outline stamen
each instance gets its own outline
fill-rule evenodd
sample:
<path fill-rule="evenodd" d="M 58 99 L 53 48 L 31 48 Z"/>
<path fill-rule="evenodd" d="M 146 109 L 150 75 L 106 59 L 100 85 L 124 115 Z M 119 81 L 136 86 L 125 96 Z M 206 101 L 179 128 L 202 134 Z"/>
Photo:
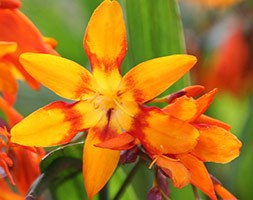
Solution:
<path fill-rule="evenodd" d="M 148 168 L 151 169 L 156 162 L 160 156 L 161 155 L 157 155 L 153 161 L 151 163 Z"/>
<path fill-rule="evenodd" d="M 176 162 L 180 161 L 181 160 L 177 158 L 173 158 L 165 156 L 165 158 L 171 161 Z"/>
<path fill-rule="evenodd" d="M 151 163 L 148 168 L 151 169 L 156 162 L 160 156 L 163 156 L 161 155 L 156 155 L 154 159 Z M 166 157 L 168 156 L 164 156 L 162 157 L 171 161 L 176 162 L 180 161 L 180 159 L 176 158 Z"/>
<path fill-rule="evenodd" d="M 129 112 L 122 106 L 120 104 L 114 97 L 113 99 L 114 103 L 124 112 L 130 116 L 133 117 L 135 116 Z"/>

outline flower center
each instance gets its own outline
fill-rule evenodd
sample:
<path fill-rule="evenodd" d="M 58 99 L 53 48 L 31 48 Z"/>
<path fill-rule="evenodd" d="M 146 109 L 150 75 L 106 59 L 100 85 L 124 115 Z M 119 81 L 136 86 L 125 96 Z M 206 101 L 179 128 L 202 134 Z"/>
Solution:
<path fill-rule="evenodd" d="M 93 101 L 93 105 L 95 109 L 99 109 L 106 112 L 109 110 L 111 110 L 111 111 L 119 109 L 128 115 L 132 117 L 135 116 L 129 112 L 128 109 L 124 106 L 122 101 L 117 95 L 111 94 L 104 94 L 96 93 L 92 101 Z"/>

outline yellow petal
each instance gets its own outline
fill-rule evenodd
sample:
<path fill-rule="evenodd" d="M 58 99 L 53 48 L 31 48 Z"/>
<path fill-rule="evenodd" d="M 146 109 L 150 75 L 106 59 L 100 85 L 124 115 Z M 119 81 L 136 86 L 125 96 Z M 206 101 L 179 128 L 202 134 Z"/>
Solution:
<path fill-rule="evenodd" d="M 98 193 L 103 187 L 107 182 L 112 175 L 117 166 L 120 156 L 120 151 L 118 151 L 96 147 L 95 146 L 96 144 L 101 143 L 112 138 L 121 133 L 121 129 L 115 120 L 111 118 L 108 122 L 106 118 L 103 118 L 95 128 L 90 129 L 86 141 L 84 149 L 83 168 L 83 173 L 86 190 L 88 197 L 88 199 L 92 199 L 94 195 Z"/>
<path fill-rule="evenodd" d="M 190 154 L 179 154 L 177 156 L 185 167 L 190 171 L 191 175 L 191 183 L 197 187 L 203 192 L 209 196 L 212 200 L 217 200 L 217 198 L 215 194 L 213 184 L 211 179 L 205 166 L 202 162 L 192 155 Z"/>
<path fill-rule="evenodd" d="M 215 126 L 208 126 L 206 127 L 199 127 L 200 135 L 198 143 L 194 149 L 193 152 L 194 156 L 195 155 L 203 161 L 208 162 L 206 161 L 214 162 L 225 163 L 229 162 L 239 156 L 240 152 L 240 149 L 242 145 L 240 141 L 232 134 L 226 130 L 222 128 Z"/>
<path fill-rule="evenodd" d="M 160 94 L 180 78 L 187 72 L 191 69 L 196 62 L 196 58 L 194 56 L 186 55 L 173 55 L 171 56 L 161 57 L 144 62 L 131 69 L 123 78 L 121 87 L 121 91 L 126 98 L 133 98 L 137 101 L 141 103 L 146 102 L 154 98 Z"/>
<path fill-rule="evenodd" d="M 83 99 L 90 95 L 94 93 L 93 89 L 94 85 L 94 81 L 92 76 L 89 71 L 84 68 L 78 64 L 70 60 L 56 56 L 45 54 L 25 53 L 20 56 L 20 61 L 26 70 L 35 78 L 40 82 L 53 91 L 57 94 L 65 98 L 75 100 Z"/>
<path fill-rule="evenodd" d="M 193 126 L 184 121 L 182 121 L 164 114 L 158 110 L 153 109 L 152 111 L 145 111 L 139 114 L 133 124 L 129 133 L 140 140 L 143 146 L 150 152 L 157 155 L 164 154 L 174 154 L 181 153 L 189 151 L 195 147 L 199 133 Z"/>
<path fill-rule="evenodd" d="M 64 102 L 55 102 L 44 107 L 34 112 L 17 124 L 10 130 L 12 135 L 11 140 L 12 142 L 27 146 L 32 146 L 43 147 L 66 143 L 70 141 L 78 132 L 88 128 L 95 125 L 98 121 L 103 113 L 99 113 L 94 110 L 92 104 L 85 102 L 78 102 L 73 104 L 69 104 Z"/>
<path fill-rule="evenodd" d="M 159 157 L 156 162 L 157 165 L 161 167 L 166 174 L 170 177 L 173 182 L 173 185 L 177 188 L 181 188 L 187 185 L 190 181 L 190 174 L 186 167 L 181 163 L 177 161 L 173 161 L 169 159 L 165 156 L 159 156 Z"/>
<path fill-rule="evenodd" d="M 122 10 L 118 2 L 114 0 L 104 0 L 100 5 L 94 12 L 89 22 L 86 32 L 84 40 L 84 47 L 89 58 L 91 63 L 92 68 L 98 68 L 102 71 L 109 72 L 120 66 L 125 55 L 127 50 L 126 33 Z"/>

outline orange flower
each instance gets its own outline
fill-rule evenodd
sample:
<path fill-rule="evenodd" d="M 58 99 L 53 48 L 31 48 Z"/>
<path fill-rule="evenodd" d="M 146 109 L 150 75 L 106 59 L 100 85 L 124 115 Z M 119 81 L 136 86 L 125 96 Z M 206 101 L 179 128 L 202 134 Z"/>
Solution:
<path fill-rule="evenodd" d="M 55 102 L 36 111 L 26 118 L 12 129 L 12 141 L 19 144 L 31 146 L 49 146 L 61 144 L 69 142 L 78 132 L 89 129 L 84 149 L 83 158 L 83 172 L 86 189 L 89 200 L 103 187 L 110 177 L 115 169 L 119 160 L 120 152 L 96 147 L 94 145 L 102 142 L 122 133 L 123 128 L 125 130 L 133 129 L 134 120 L 139 117 L 146 114 L 142 110 L 141 105 L 153 99 L 176 81 L 192 67 L 196 61 L 195 57 L 187 55 L 176 55 L 158 58 L 140 64 L 131 70 L 123 77 L 120 75 L 120 66 L 127 51 L 126 32 L 122 11 L 118 2 L 116 1 L 105 0 L 94 12 L 88 25 L 84 39 L 84 48 L 89 58 L 92 70 L 92 74 L 86 69 L 74 62 L 66 59 L 51 55 L 27 53 L 21 55 L 20 60 L 24 67 L 33 77 L 60 96 L 75 101 L 74 103 Z M 193 138 L 189 143 L 191 145 L 195 142 Z M 190 133 L 185 137 L 189 138 L 193 135 Z"/>
<path fill-rule="evenodd" d="M 183 96 L 176 99 L 170 104 L 163 109 L 164 112 L 178 119 L 184 120 L 190 123 L 196 127 L 200 134 L 197 144 L 192 150 L 186 153 L 174 155 L 172 158 L 179 159 L 177 164 L 173 163 L 171 171 L 171 162 L 168 158 L 168 156 L 157 158 L 156 164 L 161 166 L 167 170 L 169 170 L 168 174 L 173 176 L 172 181 L 174 178 L 174 184 L 179 185 L 184 185 L 185 180 L 180 179 L 181 173 L 186 169 L 179 171 L 177 167 L 175 174 L 175 165 L 181 164 L 190 172 L 190 176 L 188 176 L 189 181 L 205 193 L 212 199 L 216 199 L 216 197 L 213 184 L 207 170 L 204 165 L 204 162 L 228 163 L 237 157 L 240 153 L 241 143 L 234 135 L 229 132 L 230 126 L 224 123 L 209 117 L 203 114 L 212 102 L 214 95 L 218 90 L 215 89 L 195 100 L 191 97 Z M 187 173 L 185 173 L 185 177 L 187 180 Z"/>
<path fill-rule="evenodd" d="M 252 54 L 251 47 L 252 49 L 252 39 L 253 31 L 252 27 L 247 30 L 249 32 L 245 32 L 245 24 L 242 24 L 242 20 L 243 19 L 239 18 L 234 21 L 224 40 L 217 48 L 213 54 L 211 61 L 205 65 L 209 65 L 209 70 L 203 69 L 198 77 L 197 77 L 199 82 L 209 88 L 216 87 L 225 91 L 228 91 L 236 97 L 252 92 L 253 80 L 253 69 L 252 71 L 253 64 L 251 60 Z M 240 54 L 237 54 L 239 50 Z"/>
<path fill-rule="evenodd" d="M 204 6 L 213 8 L 216 7 L 223 8 L 231 6 L 241 1 L 242 0 L 183 0 L 182 2 L 186 1 L 187 2 L 198 4 L 204 5 Z"/>
<path fill-rule="evenodd" d="M 15 192 L 8 188 L 7 190 L 7 186 L 1 176 L 0 179 L 1 191 L 0 198 L 4 200 L 10 199 L 15 196 L 19 199 L 19 197 L 23 199 L 28 190 L 33 182 L 40 174 L 39 163 L 42 158 L 45 154 L 44 150 L 39 148 L 30 150 L 29 148 L 17 145 L 10 142 L 11 135 L 8 133 L 7 129 L 22 119 L 22 116 L 11 107 L 8 103 L 4 101 L 4 99 L 0 97 L 0 109 L 4 112 L 9 123 L 7 125 L 3 120 L 0 126 L 0 166 L 4 171 L 4 176 L 6 176 L 14 186 Z M 2 187 L 6 188 L 2 192 Z"/>
<path fill-rule="evenodd" d="M 138 137 L 139 140 L 132 136 L 132 132 L 126 133 L 96 145 L 102 148 L 107 148 L 117 150 L 124 150 L 129 149 L 140 143 L 144 148 L 146 153 L 150 156 L 153 161 L 150 166 L 156 164 L 170 177 L 175 187 L 181 188 L 191 183 L 197 187 L 206 194 L 213 200 L 217 199 L 215 191 L 222 197 L 237 199 L 225 189 L 219 182 L 215 181 L 210 176 L 203 162 L 211 162 L 226 163 L 236 158 L 240 154 L 241 143 L 236 137 L 229 132 L 230 126 L 226 124 L 203 114 L 212 102 L 214 95 L 217 91 L 216 89 L 206 94 L 195 100 L 191 97 L 197 95 L 204 89 L 202 86 L 191 86 L 182 90 L 167 97 L 157 100 L 160 101 L 170 102 L 171 103 L 162 110 L 171 119 L 167 123 L 166 127 L 160 127 L 161 118 L 154 116 L 157 120 L 156 126 L 149 127 L 149 131 L 144 131 L 140 128 L 135 136 L 143 132 L 145 137 Z M 190 125 L 196 128 L 200 134 L 194 146 L 184 145 L 188 148 L 182 153 L 177 153 L 184 150 L 182 147 L 183 140 L 186 140 L 185 143 L 190 142 L 185 133 L 185 129 L 191 130 Z M 177 137 L 182 137 L 181 145 L 172 139 L 167 141 L 164 136 L 161 136 L 162 133 L 173 136 L 174 132 Z M 161 146 L 158 149 L 151 145 L 154 141 L 158 141 Z M 151 137 L 152 142 L 145 140 Z M 168 151 L 163 150 L 165 146 Z M 160 130 L 167 130 L 167 133 Z M 181 123 L 177 123 L 178 119 Z"/>
<path fill-rule="evenodd" d="M 19 1 L 9 0 L 1 0 L 0 3 L 0 52 L 0 91 L 4 94 L 6 98 L 10 103 L 14 103 L 17 90 L 17 84 L 15 80 L 16 78 L 14 74 L 13 75 L 13 70 L 16 69 L 33 89 L 38 89 L 39 85 L 37 81 L 29 75 L 23 67 L 18 60 L 21 53 L 28 52 L 37 52 L 53 54 L 57 54 L 49 44 L 45 43 L 43 37 L 39 31 L 25 15 L 17 9 L 12 9 L 20 6 Z"/>

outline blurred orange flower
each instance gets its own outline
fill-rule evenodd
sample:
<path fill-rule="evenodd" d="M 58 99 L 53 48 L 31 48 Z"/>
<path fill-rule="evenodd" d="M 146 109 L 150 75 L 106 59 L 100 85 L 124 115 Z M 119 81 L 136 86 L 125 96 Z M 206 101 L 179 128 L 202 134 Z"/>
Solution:
<path fill-rule="evenodd" d="M 45 154 L 44 150 L 40 148 L 32 149 L 18 145 L 14 144 L 10 141 L 11 136 L 8 130 L 10 127 L 18 122 L 22 119 L 22 116 L 7 103 L 4 99 L 0 97 L 0 110 L 4 112 L 9 123 L 5 123 L 2 119 L 0 125 L 0 169 L 4 169 L 1 173 L 0 182 L 1 190 L 0 197 L 1 200 L 16 199 L 24 199 L 25 196 L 34 180 L 39 176 L 40 172 L 39 164 L 41 159 Z M 4 179 L 7 176 L 13 187 L 9 187 L 6 183 Z M 14 188 L 14 192 L 12 189 L 10 188 Z"/>
<path fill-rule="evenodd" d="M 240 20 L 236 20 L 234 24 L 230 29 L 226 36 L 226 38 L 221 44 L 214 52 L 209 62 L 205 63 L 209 68 L 200 69 L 200 74 L 196 76 L 200 84 L 204 85 L 208 88 L 217 87 L 222 90 L 227 91 L 237 97 L 240 97 L 253 91 L 253 64 L 251 60 L 252 53 L 251 49 L 252 47 L 253 29 L 251 28 L 248 33 L 245 32 Z"/>
<path fill-rule="evenodd" d="M 26 52 L 37 52 L 53 54 L 57 54 L 50 44 L 44 41 L 43 37 L 39 31 L 35 26 L 22 12 L 17 9 L 20 5 L 20 1 L 8 0 L 0 0 L 0 48 L 1 52 L 0 57 L 0 91 L 11 104 L 15 102 L 15 98 L 17 91 L 17 83 L 15 82 L 16 78 L 14 71 L 18 72 L 34 90 L 39 88 L 39 83 L 33 78 L 29 75 L 23 67 L 18 60 L 20 54 Z"/>
<path fill-rule="evenodd" d="M 13 9 L 18 8 L 22 5 L 21 4 L 20 0 L 0 0 L 0 10 L 1 8 L 6 9 Z"/>
<path fill-rule="evenodd" d="M 243 0 L 183 0 L 180 2 L 186 2 L 199 4 L 204 5 L 204 6 L 213 8 L 216 7 L 223 8 L 234 5 L 235 4 Z"/>

